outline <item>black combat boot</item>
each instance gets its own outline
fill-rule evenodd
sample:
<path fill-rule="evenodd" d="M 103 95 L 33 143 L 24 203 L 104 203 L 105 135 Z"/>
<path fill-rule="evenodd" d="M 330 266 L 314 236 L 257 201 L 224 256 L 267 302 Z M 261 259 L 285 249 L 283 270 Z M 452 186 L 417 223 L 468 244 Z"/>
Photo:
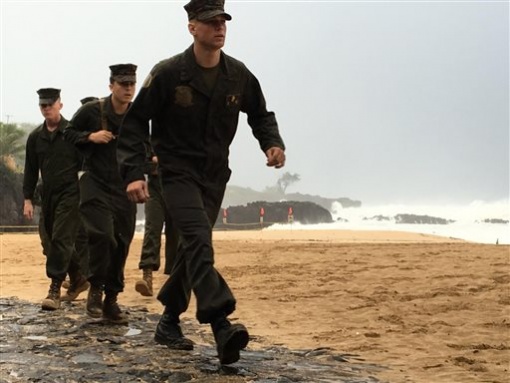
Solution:
<path fill-rule="evenodd" d="M 193 350 L 194 345 L 192 341 L 184 336 L 179 325 L 179 319 L 170 314 L 169 310 L 165 309 L 164 313 L 163 313 L 157 326 L 154 339 L 159 344 L 165 345 L 169 348 L 175 350 Z"/>
<path fill-rule="evenodd" d="M 84 276 L 81 273 L 77 272 L 70 275 L 70 285 L 65 295 L 60 299 L 63 301 L 72 301 L 76 300 L 80 293 L 87 290 L 90 286 L 90 284 Z"/>
<path fill-rule="evenodd" d="M 129 321 L 127 315 L 121 311 L 119 306 L 117 302 L 117 298 L 118 292 L 105 291 L 105 297 L 102 309 L 102 318 L 114 324 L 121 324 L 123 325 L 128 324 Z"/>
<path fill-rule="evenodd" d="M 42 301 L 42 310 L 57 310 L 60 306 L 60 291 L 62 283 L 62 280 L 52 279 L 47 297 Z"/>
<path fill-rule="evenodd" d="M 135 290 L 141 294 L 143 296 L 152 296 L 153 294 L 153 270 L 149 268 L 145 268 L 144 270 L 143 268 L 143 275 L 142 279 L 137 281 L 135 284 Z"/>
<path fill-rule="evenodd" d="M 220 361 L 220 363 L 225 365 L 237 362 L 240 358 L 240 350 L 245 349 L 249 341 L 249 335 L 245 326 L 241 324 L 232 324 L 227 320 L 225 316 L 220 316 L 211 322 L 211 325 L 217 346 L 218 357 Z"/>
<path fill-rule="evenodd" d="M 88 293 L 86 305 L 86 311 L 88 315 L 94 318 L 100 318 L 102 315 L 102 306 L 103 290 L 101 286 L 97 286 L 91 285 Z"/>

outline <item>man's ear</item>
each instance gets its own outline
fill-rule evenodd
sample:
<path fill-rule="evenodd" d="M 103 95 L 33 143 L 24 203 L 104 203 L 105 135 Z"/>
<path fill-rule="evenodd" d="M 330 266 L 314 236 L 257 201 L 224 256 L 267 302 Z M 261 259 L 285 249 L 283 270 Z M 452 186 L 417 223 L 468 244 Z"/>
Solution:
<path fill-rule="evenodd" d="M 190 22 L 189 24 L 188 22 L 188 29 L 190 34 L 194 36 L 196 33 L 196 26 L 195 24 Z"/>

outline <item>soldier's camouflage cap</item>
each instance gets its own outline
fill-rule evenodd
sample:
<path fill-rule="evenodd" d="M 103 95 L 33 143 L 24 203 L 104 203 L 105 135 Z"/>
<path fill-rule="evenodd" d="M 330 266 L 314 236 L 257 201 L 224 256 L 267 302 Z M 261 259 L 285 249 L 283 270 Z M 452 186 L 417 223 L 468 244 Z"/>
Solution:
<path fill-rule="evenodd" d="M 224 11 L 224 0 L 192 0 L 188 3 L 184 7 L 188 15 L 189 20 L 195 19 L 199 21 L 207 20 L 219 15 L 224 16 L 226 20 L 230 20 L 233 18 L 229 14 Z"/>
<path fill-rule="evenodd" d="M 61 90 L 60 89 L 52 88 L 42 88 L 36 91 L 39 96 L 39 105 L 46 104 L 54 104 L 56 100 L 60 99 L 60 94 Z"/>
<path fill-rule="evenodd" d="M 89 96 L 91 97 L 86 97 L 80 100 L 81 104 L 83 105 L 87 103 L 88 102 L 98 100 L 98 98 L 93 96 Z"/>
<path fill-rule="evenodd" d="M 133 64 L 116 64 L 109 67 L 111 71 L 110 77 L 119 83 L 124 82 L 136 82 L 136 72 L 137 66 Z"/>

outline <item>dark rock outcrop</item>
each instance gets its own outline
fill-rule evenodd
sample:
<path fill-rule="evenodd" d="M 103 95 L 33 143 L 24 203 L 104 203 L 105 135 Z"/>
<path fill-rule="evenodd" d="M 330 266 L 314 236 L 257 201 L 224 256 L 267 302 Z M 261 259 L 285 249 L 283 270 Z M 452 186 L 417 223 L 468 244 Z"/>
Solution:
<path fill-rule="evenodd" d="M 484 223 L 497 224 L 508 224 L 509 222 L 509 220 L 507 220 L 496 218 L 492 218 L 488 219 L 484 219 L 482 222 Z"/>
<path fill-rule="evenodd" d="M 372 220 L 379 221 L 389 221 L 390 219 L 390 217 L 381 215 L 375 215 L 377 216 L 369 217 L 371 218 L 365 217 L 363 219 L 364 221 L 368 221 Z"/>
<path fill-rule="evenodd" d="M 289 208 L 292 208 L 293 221 L 303 224 L 308 224 L 329 223 L 333 222 L 331 214 L 328 210 L 312 202 L 301 202 L 297 201 L 277 202 L 258 201 L 249 203 L 245 206 L 232 206 L 227 208 L 227 212 L 226 223 L 223 222 L 223 208 L 220 213 L 216 222 L 215 227 L 217 229 L 233 228 L 238 229 L 253 229 L 254 227 L 261 226 L 260 218 L 262 207 L 264 210 L 264 216 L 262 226 L 266 227 L 276 223 L 289 223 Z"/>
<path fill-rule="evenodd" d="M 449 220 L 442 218 L 438 217 L 434 217 L 426 215 L 404 214 L 399 214 L 395 216 L 395 223 L 400 224 L 439 224 L 444 225 L 455 222 L 454 220 Z"/>

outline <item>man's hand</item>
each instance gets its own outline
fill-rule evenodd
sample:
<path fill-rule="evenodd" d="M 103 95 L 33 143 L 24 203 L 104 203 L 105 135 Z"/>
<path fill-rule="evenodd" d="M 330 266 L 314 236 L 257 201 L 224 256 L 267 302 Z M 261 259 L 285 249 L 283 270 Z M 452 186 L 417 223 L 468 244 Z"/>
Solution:
<path fill-rule="evenodd" d="M 265 151 L 265 153 L 267 158 L 267 162 L 266 165 L 270 167 L 274 167 L 278 169 L 283 167 L 285 164 L 286 157 L 285 156 L 284 150 L 278 147 L 272 147 Z"/>
<path fill-rule="evenodd" d="M 152 170 L 151 175 L 158 175 L 157 164 L 158 164 L 158 160 L 157 156 L 154 155 L 152 158 L 152 163 L 156 164 L 155 165 L 153 168 L 153 172 Z"/>
<path fill-rule="evenodd" d="M 31 200 L 26 199 L 25 201 L 24 199 L 24 212 L 23 210 L 24 217 L 31 221 L 32 219 L 33 221 L 34 211 L 33 205 Z"/>
<path fill-rule="evenodd" d="M 127 194 L 130 201 L 138 203 L 142 203 L 146 202 L 149 197 L 149 193 L 148 189 L 147 182 L 143 180 L 138 180 L 132 182 L 128 184 L 127 189 Z"/>
<path fill-rule="evenodd" d="M 88 140 L 93 143 L 98 144 L 106 144 L 110 142 L 111 140 L 115 139 L 115 137 L 112 132 L 105 130 L 101 130 L 92 133 L 88 136 Z"/>

